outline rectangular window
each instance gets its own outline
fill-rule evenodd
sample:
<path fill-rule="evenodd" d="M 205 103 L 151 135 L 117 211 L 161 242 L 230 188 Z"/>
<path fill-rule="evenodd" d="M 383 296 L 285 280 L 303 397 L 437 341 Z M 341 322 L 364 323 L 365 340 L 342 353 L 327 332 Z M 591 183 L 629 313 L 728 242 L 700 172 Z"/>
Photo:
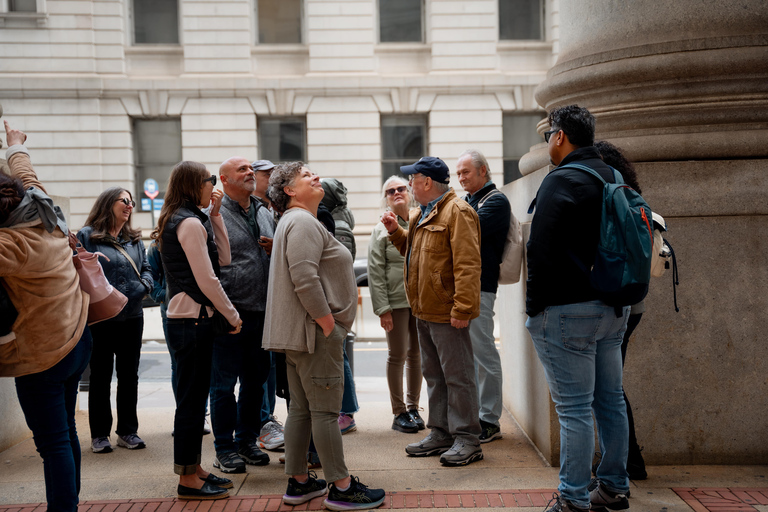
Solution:
<path fill-rule="evenodd" d="M 258 40 L 259 44 L 302 44 L 302 9 L 301 0 L 257 0 Z"/>
<path fill-rule="evenodd" d="M 379 41 L 383 43 L 392 42 L 424 42 L 423 18 L 423 0 L 379 0 Z"/>
<path fill-rule="evenodd" d="M 394 175 L 403 176 L 400 172 L 400 166 L 411 164 L 427 154 L 427 120 L 425 116 L 390 115 L 381 117 L 382 157 L 382 182 Z"/>
<path fill-rule="evenodd" d="M 137 208 L 141 211 L 151 211 L 150 203 L 144 192 L 144 180 L 151 178 L 157 181 L 160 193 L 157 198 L 163 199 L 172 168 L 182 159 L 181 138 L 181 123 L 179 119 L 133 119 L 133 136 L 134 158 L 136 173 L 136 196 Z"/>
<path fill-rule="evenodd" d="M 543 40 L 543 0 L 499 0 L 499 40 Z"/>
<path fill-rule="evenodd" d="M 519 159 L 529 151 L 531 147 L 543 141 L 535 129 L 543 117 L 543 114 L 504 114 L 503 119 L 503 152 L 504 174 L 504 184 L 508 183 L 522 177 L 519 168 Z"/>
<path fill-rule="evenodd" d="M 9 12 L 37 12 L 37 0 L 8 0 L 8 8 Z"/>
<path fill-rule="evenodd" d="M 133 8 L 132 12 L 134 31 L 134 44 L 179 44 L 178 11 L 178 0 L 133 0 L 132 4 Z"/>
<path fill-rule="evenodd" d="M 261 159 L 267 159 L 274 163 L 294 161 L 306 161 L 306 120 L 301 117 L 281 117 L 279 118 L 260 118 L 258 124 L 259 151 Z"/>

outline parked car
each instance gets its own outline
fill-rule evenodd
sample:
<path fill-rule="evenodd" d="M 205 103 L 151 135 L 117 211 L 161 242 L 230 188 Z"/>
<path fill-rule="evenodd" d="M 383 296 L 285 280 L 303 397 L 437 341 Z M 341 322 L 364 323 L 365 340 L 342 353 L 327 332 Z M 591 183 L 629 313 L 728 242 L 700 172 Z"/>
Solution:
<path fill-rule="evenodd" d="M 368 281 L 367 256 L 364 258 L 359 258 L 354 261 L 354 270 L 356 281 L 357 287 L 368 287 Z"/>

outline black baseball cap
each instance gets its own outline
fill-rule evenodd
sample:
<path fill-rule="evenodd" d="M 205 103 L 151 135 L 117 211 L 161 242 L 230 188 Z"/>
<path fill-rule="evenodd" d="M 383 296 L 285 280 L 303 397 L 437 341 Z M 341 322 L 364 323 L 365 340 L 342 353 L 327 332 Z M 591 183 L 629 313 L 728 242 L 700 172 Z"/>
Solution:
<path fill-rule="evenodd" d="M 436 157 L 431 157 L 427 156 L 422 158 L 413 164 L 400 167 L 400 171 L 405 175 L 410 175 L 419 173 L 431 178 L 437 182 L 446 184 L 450 183 L 450 174 L 448 166 L 440 159 Z"/>

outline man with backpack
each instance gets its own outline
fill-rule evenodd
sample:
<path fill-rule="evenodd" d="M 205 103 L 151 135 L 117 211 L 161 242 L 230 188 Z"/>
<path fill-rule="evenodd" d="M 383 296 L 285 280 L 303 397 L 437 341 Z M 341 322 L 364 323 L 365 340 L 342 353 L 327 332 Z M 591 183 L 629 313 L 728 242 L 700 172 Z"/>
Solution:
<path fill-rule="evenodd" d="M 526 311 L 529 317 L 526 324 L 543 367 L 560 422 L 561 453 L 559 496 L 548 512 L 583 512 L 629 509 L 627 495 L 629 484 L 626 469 L 628 438 L 627 413 L 622 391 L 621 345 L 629 313 L 628 305 L 606 302 L 606 295 L 594 287 L 594 268 L 601 232 L 604 182 L 616 183 L 613 170 L 602 161 L 594 143 L 595 118 L 586 109 L 572 105 L 553 109 L 548 118 L 551 129 L 544 134 L 552 164 L 558 166 L 544 178 L 537 194 L 527 249 L 528 269 Z M 596 472 L 600 484 L 589 492 L 594 445 L 592 411 L 597 421 L 603 456 Z M 584 166 L 596 172 L 602 180 L 582 169 L 571 165 Z"/>
<path fill-rule="evenodd" d="M 464 152 L 459 156 L 456 172 L 460 184 L 467 193 L 465 200 L 477 211 L 481 229 L 481 291 L 480 316 L 470 323 L 469 330 L 474 358 L 475 375 L 479 396 L 479 418 L 482 431 L 479 438 L 481 443 L 486 443 L 502 437 L 499 421 L 502 411 L 502 370 L 500 357 L 495 344 L 494 327 L 494 305 L 498 288 L 499 272 L 510 223 L 511 210 L 509 201 L 504 194 L 499 191 L 491 180 L 490 172 L 486 158 L 480 151 L 472 149 Z"/>

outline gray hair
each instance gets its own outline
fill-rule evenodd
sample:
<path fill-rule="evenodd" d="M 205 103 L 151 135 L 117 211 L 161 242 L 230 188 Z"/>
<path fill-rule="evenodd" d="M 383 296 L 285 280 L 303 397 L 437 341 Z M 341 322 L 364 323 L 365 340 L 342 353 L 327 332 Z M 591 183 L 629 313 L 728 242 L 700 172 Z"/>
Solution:
<path fill-rule="evenodd" d="M 432 182 L 435 189 L 441 193 L 442 194 L 450 190 L 450 184 L 442 183 L 433 180 Z"/>
<path fill-rule="evenodd" d="M 410 208 L 413 204 L 413 199 L 412 195 L 408 181 L 401 176 L 393 175 L 387 179 L 384 183 L 382 187 L 382 208 L 386 209 L 387 205 L 387 196 L 386 191 L 392 183 L 399 183 L 406 186 L 408 189 L 408 194 L 409 198 L 408 207 Z"/>
<path fill-rule="evenodd" d="M 486 182 L 491 182 L 491 172 L 487 160 L 483 154 L 483 153 L 478 150 L 474 149 L 467 149 L 459 155 L 458 159 L 460 159 L 467 155 L 471 156 L 471 161 L 474 168 L 478 170 L 484 166 L 486 169 Z"/>
<path fill-rule="evenodd" d="M 301 169 L 307 165 L 303 162 L 297 161 L 277 165 L 272 172 L 270 176 L 268 189 L 267 193 L 272 203 L 273 208 L 280 213 L 284 213 L 288 208 L 291 197 L 284 191 L 284 187 L 293 185 L 295 179 L 298 175 Z"/>

